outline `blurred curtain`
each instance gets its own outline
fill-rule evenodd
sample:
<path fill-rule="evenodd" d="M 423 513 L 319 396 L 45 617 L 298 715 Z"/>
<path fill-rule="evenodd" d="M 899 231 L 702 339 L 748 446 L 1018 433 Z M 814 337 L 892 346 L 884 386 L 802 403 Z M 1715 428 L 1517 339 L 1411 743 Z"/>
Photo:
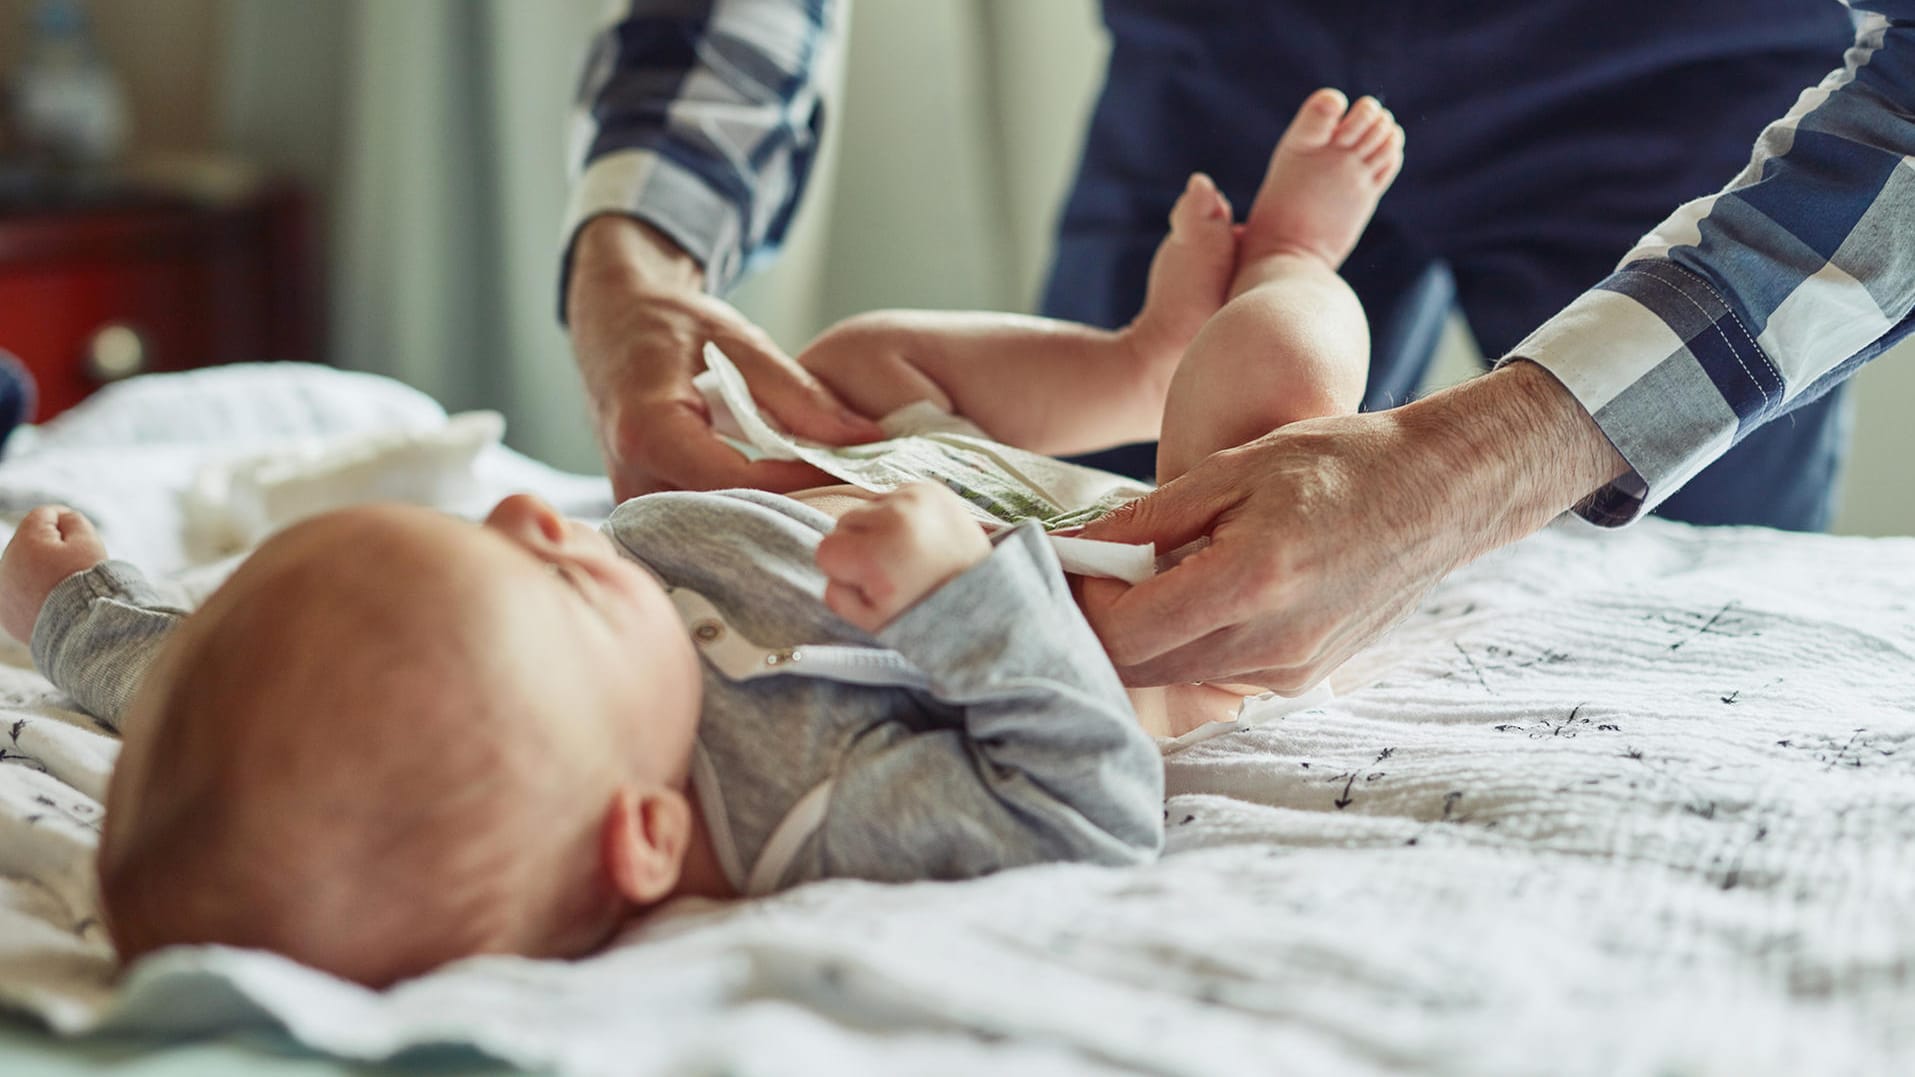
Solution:
<path fill-rule="evenodd" d="M 390 374 L 428 391 L 451 408 L 496 407 L 508 412 L 508 442 L 564 467 L 597 468 L 565 340 L 554 319 L 558 229 L 566 193 L 563 159 L 567 111 L 583 47 L 606 7 L 598 2 L 528 3 L 517 0 L 356 0 L 321 4 L 298 0 L 234 0 L 228 34 L 227 119 L 229 140 L 238 150 L 303 176 L 328 206 L 331 352 L 339 365 Z"/>

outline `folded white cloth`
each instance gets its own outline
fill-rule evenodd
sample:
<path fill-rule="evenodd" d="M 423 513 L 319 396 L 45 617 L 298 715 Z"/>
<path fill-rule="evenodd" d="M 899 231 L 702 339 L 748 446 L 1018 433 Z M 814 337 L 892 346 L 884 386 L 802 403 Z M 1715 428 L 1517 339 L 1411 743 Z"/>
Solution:
<path fill-rule="evenodd" d="M 502 415 L 487 411 L 452 416 L 429 429 L 375 431 L 291 440 L 258 452 L 214 461 L 201 468 L 185 500 L 190 545 L 203 556 L 224 556 L 246 551 L 272 532 L 317 513 L 367 501 L 395 501 L 472 511 L 485 496 L 477 484 L 476 462 L 484 451 L 500 447 L 504 428 Z"/>
<path fill-rule="evenodd" d="M 256 529 L 262 522 L 233 519 L 235 513 L 284 517 L 303 499 L 316 504 L 381 496 L 430 501 L 450 510 L 468 510 L 488 491 L 541 490 L 563 511 L 584 517 L 603 517 L 611 508 L 609 484 L 602 478 L 569 475 L 511 452 L 484 450 L 497 442 L 495 422 L 479 416 L 449 424 L 445 410 L 426 395 L 390 379 L 301 363 L 233 364 L 116 383 L 45 425 L 16 431 L 0 464 L 0 523 L 7 529 L 34 505 L 62 501 L 88 514 L 114 554 L 158 575 L 173 573 L 230 553 L 231 529 Z"/>

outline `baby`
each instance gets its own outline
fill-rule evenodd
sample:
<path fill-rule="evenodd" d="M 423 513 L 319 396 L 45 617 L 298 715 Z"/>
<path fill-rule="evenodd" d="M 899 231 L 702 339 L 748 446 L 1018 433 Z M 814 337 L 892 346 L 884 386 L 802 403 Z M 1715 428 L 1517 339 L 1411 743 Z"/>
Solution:
<path fill-rule="evenodd" d="M 948 491 L 918 484 L 881 496 L 835 488 L 789 497 L 746 491 L 656 494 L 626 502 L 596 532 L 523 495 L 505 499 L 478 525 L 413 507 L 365 505 L 312 518 L 271 537 L 193 614 L 106 550 L 83 516 L 52 505 L 29 513 L 0 559 L 0 625 L 26 640 L 47 677 L 123 735 L 98 862 L 107 929 L 126 960 L 183 941 L 261 947 L 375 987 L 481 952 L 560 958 L 592 951 L 642 912 L 674 896 L 757 895 L 827 876 L 890 881 L 961 878 L 1043 860 L 1127 864 L 1152 859 L 1161 847 L 1162 772 L 1156 752 L 1034 523 L 988 541 Z M 1367 355 L 1360 312 L 1334 273 L 1400 162 L 1400 131 L 1377 104 L 1313 95 L 1283 138 L 1239 243 L 1221 195 L 1199 177 L 1179 200 L 1138 321 L 1118 334 L 1007 316 L 894 315 L 938 330 L 939 346 L 872 355 L 867 318 L 826 336 L 806 357 L 818 374 L 874 415 L 922 398 L 957 410 L 1008 442 L 1062 451 L 1164 430 L 1163 475 L 1288 420 L 1355 407 Z"/>

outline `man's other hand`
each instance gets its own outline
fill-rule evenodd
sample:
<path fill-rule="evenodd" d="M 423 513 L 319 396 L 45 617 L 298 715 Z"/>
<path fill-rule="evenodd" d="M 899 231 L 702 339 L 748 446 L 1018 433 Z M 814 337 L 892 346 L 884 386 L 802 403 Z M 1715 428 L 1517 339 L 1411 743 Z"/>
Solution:
<path fill-rule="evenodd" d="M 624 216 L 601 216 L 586 224 L 576 242 L 566 309 L 573 348 L 591 402 L 599 441 L 616 497 L 621 500 L 657 490 L 750 487 L 782 492 L 832 482 L 821 472 L 797 461 L 749 461 L 715 435 L 707 407 L 691 380 L 703 367 L 703 344 L 713 342 L 741 369 L 757 402 L 791 432 L 828 444 L 849 444 L 880 438 L 876 424 L 852 411 L 732 306 L 703 292 L 701 271 L 693 259 L 652 226 Z"/>

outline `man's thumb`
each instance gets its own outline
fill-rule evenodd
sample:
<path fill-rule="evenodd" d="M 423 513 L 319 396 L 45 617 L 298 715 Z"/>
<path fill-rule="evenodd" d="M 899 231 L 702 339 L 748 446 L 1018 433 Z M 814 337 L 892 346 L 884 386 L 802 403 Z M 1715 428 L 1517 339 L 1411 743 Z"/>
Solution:
<path fill-rule="evenodd" d="M 1160 555 L 1180 548 L 1208 534 L 1221 507 L 1208 494 L 1201 484 L 1187 474 L 1089 524 L 1080 535 L 1085 539 L 1134 544 L 1154 543 Z"/>

